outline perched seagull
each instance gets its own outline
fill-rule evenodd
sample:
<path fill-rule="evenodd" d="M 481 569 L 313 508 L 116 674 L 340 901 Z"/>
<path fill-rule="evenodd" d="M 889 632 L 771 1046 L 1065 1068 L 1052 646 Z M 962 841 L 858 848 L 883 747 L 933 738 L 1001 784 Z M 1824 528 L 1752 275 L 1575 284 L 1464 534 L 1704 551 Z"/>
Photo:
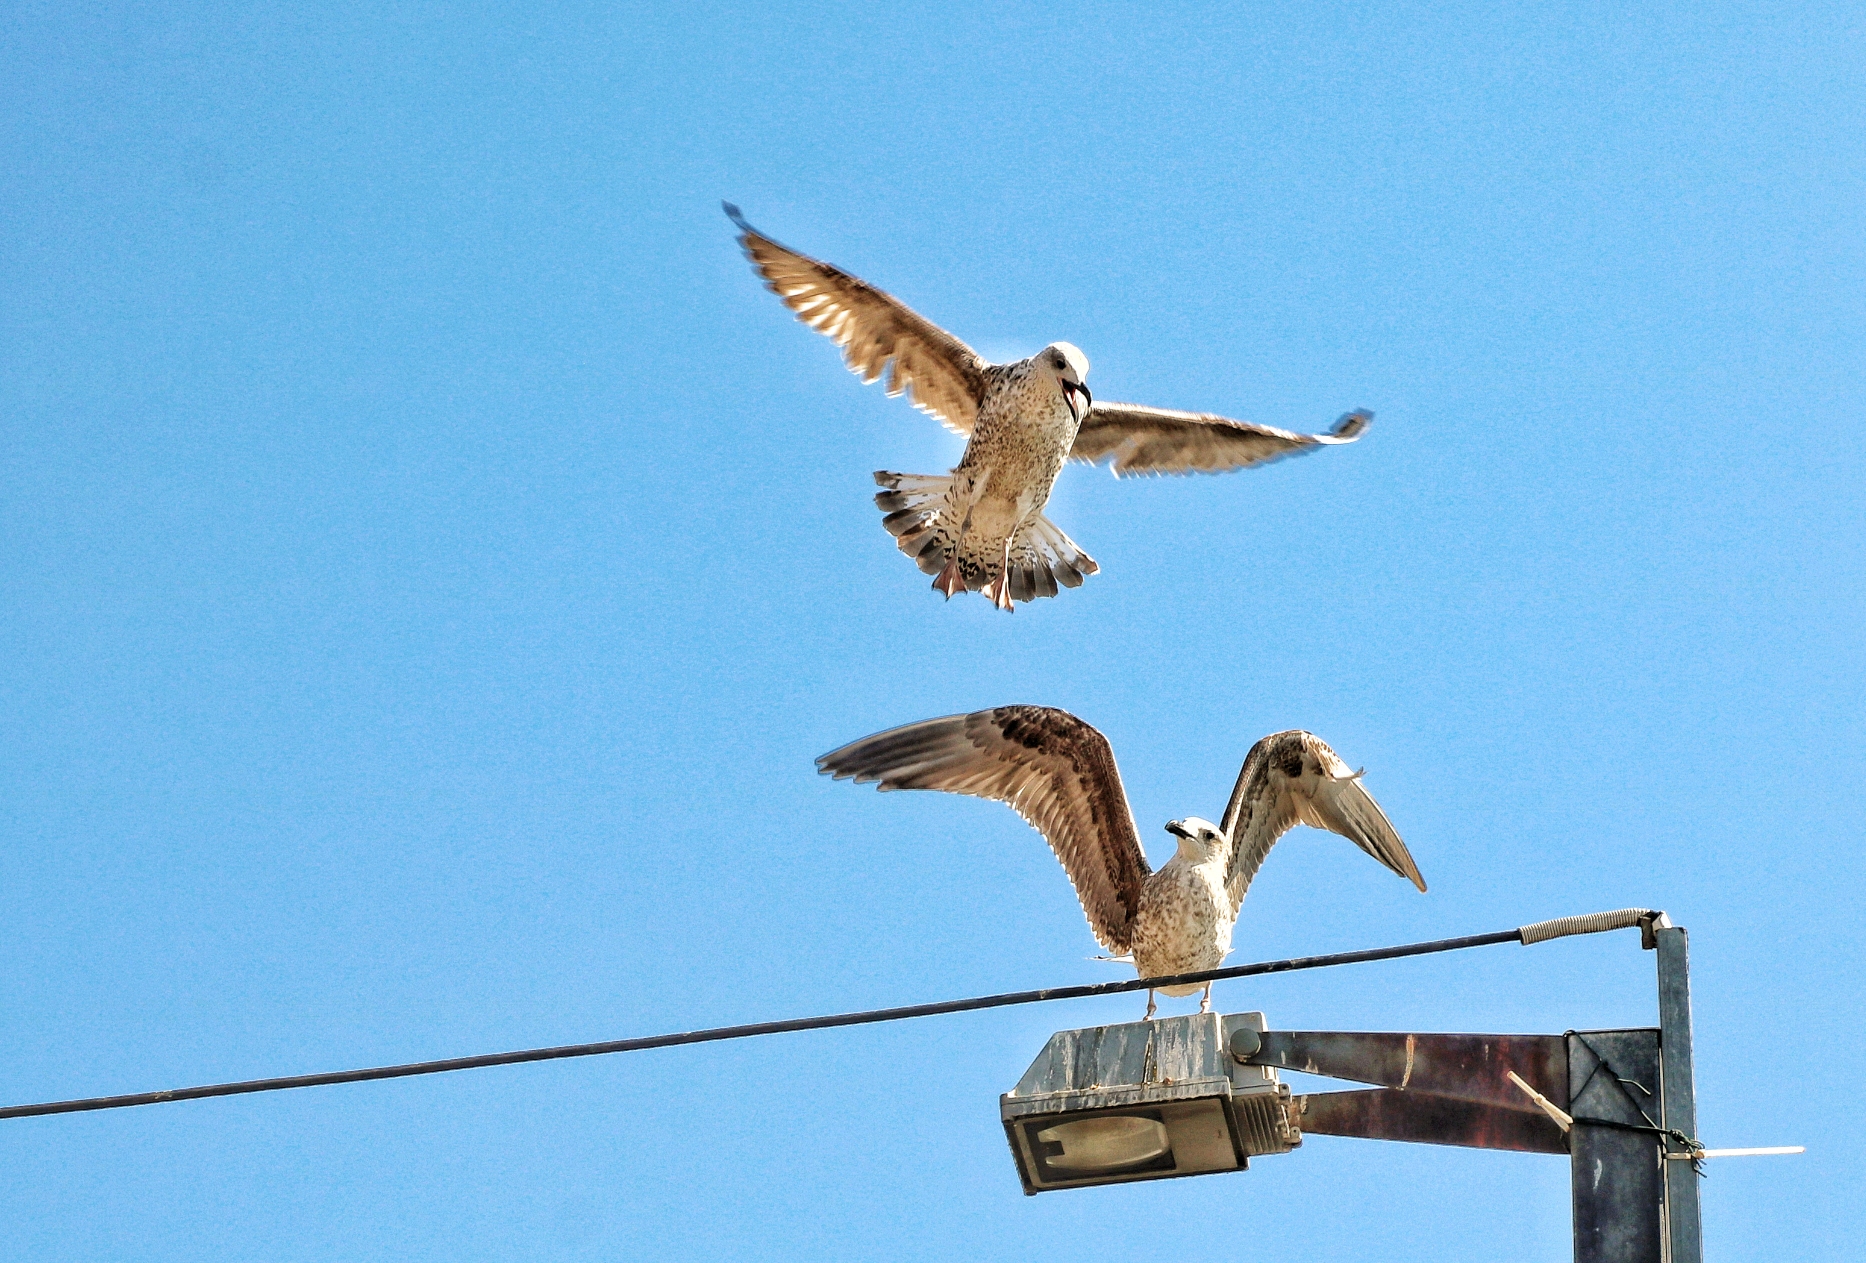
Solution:
<path fill-rule="evenodd" d="M 1045 837 L 1068 873 L 1096 939 L 1117 957 L 1130 955 L 1142 979 L 1217 969 L 1230 950 L 1233 928 L 1247 889 L 1274 843 L 1299 822 L 1342 835 L 1423 892 L 1427 887 L 1405 845 L 1361 781 L 1322 740 L 1297 729 L 1265 736 L 1248 751 L 1221 825 L 1191 816 L 1164 826 L 1178 841 L 1178 851 L 1157 873 L 1149 869 L 1107 738 L 1089 724 L 1060 709 L 1018 705 L 923 721 L 864 738 L 816 760 L 821 773 L 889 789 L 936 789 L 1006 802 Z M 1190 995 L 1200 985 L 1161 987 L 1170 996 Z M 1209 1011 L 1211 984 L 1204 983 L 1201 1012 Z M 1154 989 L 1149 989 L 1147 1018 L 1156 1011 Z"/>
<path fill-rule="evenodd" d="M 1206 414 L 1094 401 L 1086 383 L 1088 358 L 1069 342 L 1056 342 L 1026 360 L 995 366 L 893 297 L 832 266 L 789 249 L 756 231 L 730 202 L 723 204 L 745 251 L 772 291 L 806 323 L 843 347 L 848 366 L 870 384 L 888 372 L 887 394 L 901 394 L 969 440 L 961 461 L 947 476 L 876 472 L 885 527 L 945 595 L 981 590 L 1001 609 L 1078 585 L 1099 566 L 1042 513 L 1065 458 L 1092 463 L 1110 459 L 1115 475 L 1219 472 L 1251 466 L 1322 445 L 1353 442 L 1373 418 L 1367 411 L 1346 413 L 1329 434 L 1304 435 Z"/>

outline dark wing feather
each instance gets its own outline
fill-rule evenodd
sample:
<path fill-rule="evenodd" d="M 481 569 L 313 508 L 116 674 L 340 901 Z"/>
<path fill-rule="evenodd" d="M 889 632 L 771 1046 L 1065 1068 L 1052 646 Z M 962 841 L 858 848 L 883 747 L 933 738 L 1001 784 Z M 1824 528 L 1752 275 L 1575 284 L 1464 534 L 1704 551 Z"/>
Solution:
<path fill-rule="evenodd" d="M 837 778 L 879 784 L 880 789 L 936 789 L 1008 803 L 1045 837 L 1068 873 L 1096 939 L 1113 952 L 1128 952 L 1142 885 L 1150 874 L 1108 741 L 1096 729 L 1065 711 L 1035 706 L 1010 706 L 912 724 L 868 737 L 818 758 L 819 771 Z"/>
<path fill-rule="evenodd" d="M 1352 442 L 1364 432 L 1373 414 L 1359 411 L 1344 415 L 1329 434 L 1305 435 L 1205 414 L 1096 401 L 1082 423 L 1070 458 L 1092 463 L 1111 458 L 1116 476 L 1228 471 L 1260 464 L 1321 446 Z"/>
<path fill-rule="evenodd" d="M 1427 887 L 1402 839 L 1361 782 L 1360 773 L 1352 772 L 1322 740 L 1307 732 L 1293 730 L 1267 736 L 1253 746 L 1246 757 L 1221 826 L 1232 848 L 1227 870 L 1227 888 L 1235 915 L 1251 882 L 1275 842 L 1295 824 L 1305 824 L 1345 836 L 1392 871 L 1412 881 L 1422 893 Z"/>
<path fill-rule="evenodd" d="M 971 434 L 985 387 L 986 362 L 968 346 L 884 292 L 828 264 L 786 248 L 755 230 L 731 203 L 724 210 L 741 231 L 740 243 L 769 288 L 805 323 L 833 339 L 843 349 L 849 368 L 870 384 L 888 370 L 887 392 L 891 397 L 906 391 L 910 401 L 961 434 Z"/>

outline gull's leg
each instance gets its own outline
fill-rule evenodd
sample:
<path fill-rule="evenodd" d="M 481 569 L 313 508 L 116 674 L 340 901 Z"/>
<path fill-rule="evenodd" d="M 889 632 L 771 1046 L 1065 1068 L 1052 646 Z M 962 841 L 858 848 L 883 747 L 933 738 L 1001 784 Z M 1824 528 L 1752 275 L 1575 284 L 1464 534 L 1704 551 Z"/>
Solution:
<path fill-rule="evenodd" d="M 973 511 L 983 491 L 986 478 L 970 479 L 966 494 L 967 503 L 966 510 L 955 538 L 949 559 L 936 578 L 932 586 L 948 599 L 966 589 L 959 565 L 959 559 Z"/>
<path fill-rule="evenodd" d="M 948 599 L 966 589 L 959 568 L 956 548 L 954 554 L 942 569 L 932 585 L 934 589 L 942 592 Z"/>
<path fill-rule="evenodd" d="M 1006 537 L 1003 552 L 1000 573 L 984 591 L 984 595 L 991 599 L 995 606 L 1007 612 L 1014 612 L 1014 604 L 1009 596 L 1008 587 L 1011 542 L 1015 533 Z"/>
<path fill-rule="evenodd" d="M 1201 1014 L 1210 1012 L 1211 997 L 1211 990 L 1212 984 L 1209 980 L 1205 985 L 1201 1002 L 1200 1010 Z"/>
<path fill-rule="evenodd" d="M 1012 545 L 1022 531 L 1036 507 L 1033 503 L 1033 493 L 1028 490 L 1018 498 L 1016 522 L 1006 534 L 1001 560 L 1000 574 L 997 579 L 985 592 L 997 607 L 1007 612 L 1014 612 L 1014 604 L 1009 592 L 1009 575 Z"/>
<path fill-rule="evenodd" d="M 1149 988 L 1148 993 L 1148 1002 L 1146 1011 L 1143 1020 L 1152 1020 L 1157 1007 L 1154 989 Z"/>

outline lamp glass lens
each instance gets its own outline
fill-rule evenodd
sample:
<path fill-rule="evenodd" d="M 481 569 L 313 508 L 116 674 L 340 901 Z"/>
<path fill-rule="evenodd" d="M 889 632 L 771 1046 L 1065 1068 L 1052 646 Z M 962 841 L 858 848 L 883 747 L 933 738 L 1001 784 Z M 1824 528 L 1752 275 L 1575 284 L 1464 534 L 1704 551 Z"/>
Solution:
<path fill-rule="evenodd" d="M 1098 1172 L 1118 1170 L 1151 1162 L 1169 1153 L 1171 1147 L 1167 1129 L 1161 1122 L 1146 1117 L 1117 1115 L 1081 1119 L 1057 1125 L 1037 1133 L 1037 1139 L 1049 1146 L 1060 1146 L 1060 1153 L 1051 1147 L 1044 1153 L 1044 1162 L 1058 1172 Z"/>

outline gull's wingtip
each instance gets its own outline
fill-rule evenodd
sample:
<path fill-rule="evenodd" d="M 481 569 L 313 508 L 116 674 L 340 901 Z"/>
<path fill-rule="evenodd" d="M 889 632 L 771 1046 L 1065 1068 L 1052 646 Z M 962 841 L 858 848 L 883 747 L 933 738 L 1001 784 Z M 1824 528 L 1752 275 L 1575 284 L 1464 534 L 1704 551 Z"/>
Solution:
<path fill-rule="evenodd" d="M 1339 442 L 1348 442 L 1359 438 L 1371 424 L 1374 415 L 1370 410 L 1358 409 L 1344 414 L 1336 423 L 1329 436 Z"/>
<path fill-rule="evenodd" d="M 738 206 L 732 202 L 722 199 L 721 205 L 724 212 L 733 223 L 743 232 L 750 233 L 756 232 L 743 216 Z"/>

